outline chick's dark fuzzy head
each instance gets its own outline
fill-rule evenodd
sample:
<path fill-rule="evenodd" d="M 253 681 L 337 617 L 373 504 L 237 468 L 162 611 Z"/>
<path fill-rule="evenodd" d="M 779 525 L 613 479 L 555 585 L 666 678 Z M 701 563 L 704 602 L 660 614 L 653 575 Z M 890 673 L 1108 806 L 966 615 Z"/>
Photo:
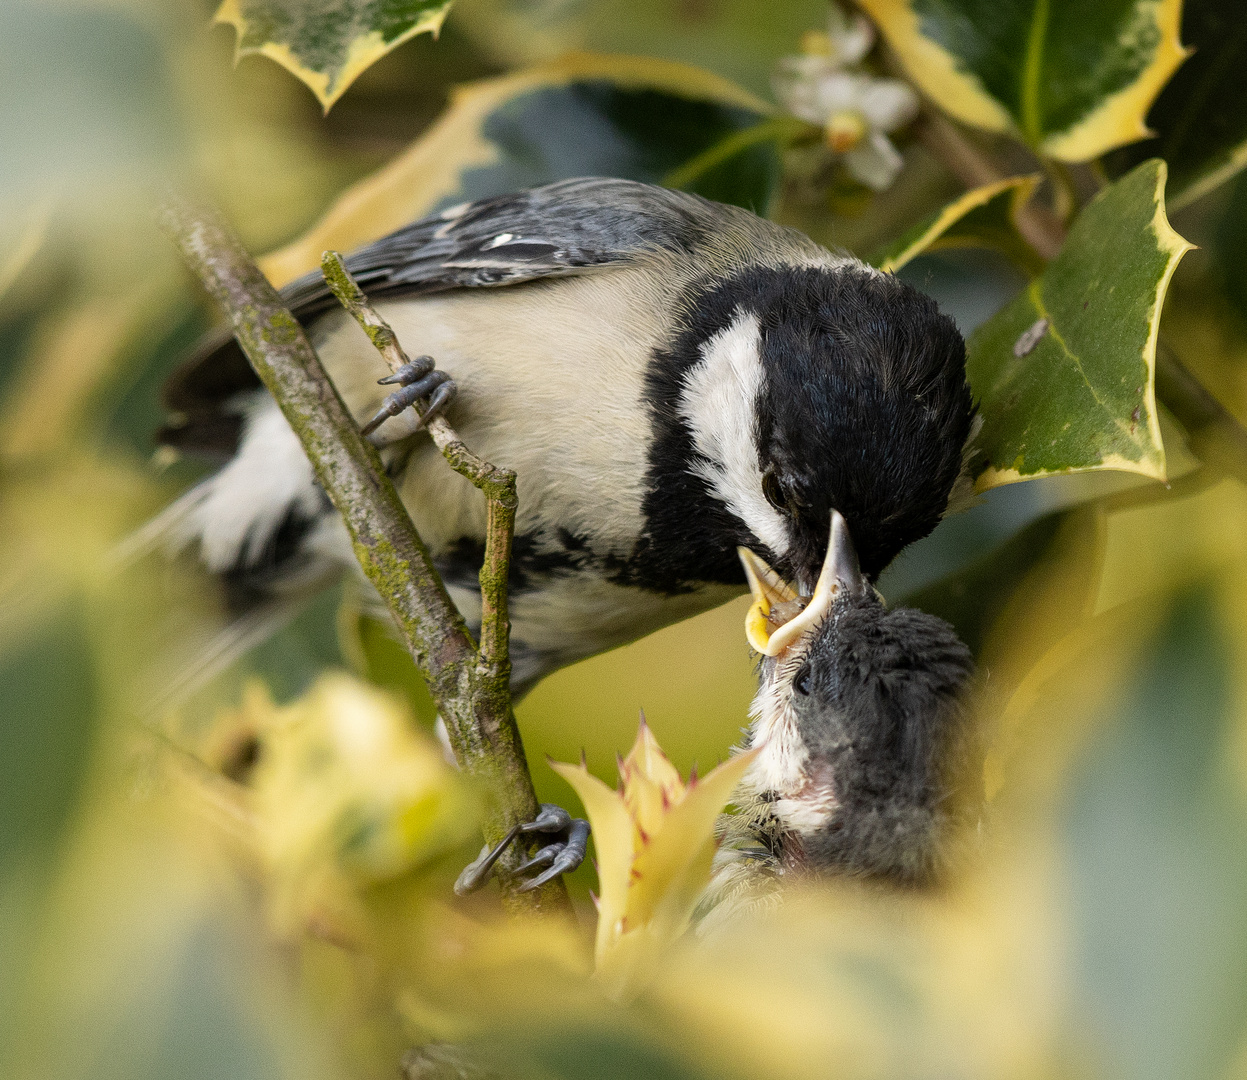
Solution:
<path fill-rule="evenodd" d="M 815 787 L 830 787 L 832 811 L 825 823 L 800 838 L 804 861 L 814 868 L 913 883 L 929 880 L 939 862 L 940 846 L 959 809 L 970 804 L 977 752 L 964 698 L 973 669 L 970 653 L 946 622 L 923 612 L 902 608 L 886 611 L 873 594 L 838 600 L 831 615 L 814 634 L 800 665 L 792 674 L 791 706 L 799 738 L 808 755 L 803 771 Z"/>
<path fill-rule="evenodd" d="M 965 347 L 962 335 L 931 299 L 894 277 L 848 266 L 837 272 L 797 271 L 757 282 L 766 388 L 758 405 L 759 449 L 768 501 L 789 517 L 791 546 L 783 561 L 795 575 L 818 565 L 826 548 L 829 510 L 837 509 L 848 521 L 865 575 L 872 581 L 904 546 L 928 534 L 941 519 L 960 469 L 975 410 L 965 376 Z"/>

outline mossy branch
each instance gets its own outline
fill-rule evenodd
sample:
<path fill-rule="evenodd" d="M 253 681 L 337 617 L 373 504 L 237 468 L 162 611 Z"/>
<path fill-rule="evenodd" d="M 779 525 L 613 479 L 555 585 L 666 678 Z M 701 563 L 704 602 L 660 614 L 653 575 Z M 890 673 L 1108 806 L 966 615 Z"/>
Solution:
<path fill-rule="evenodd" d="M 482 784 L 488 796 L 484 835 L 494 844 L 517 822 L 534 820 L 539 808 L 511 706 L 508 675 L 505 587 L 514 511 L 514 476 L 474 458 L 445 424 L 450 436 L 441 448 L 454 465 L 485 489 L 490 498 L 490 535 L 494 538 L 493 559 L 482 571 L 482 586 L 488 582 L 493 605 L 487 625 L 487 647 L 478 649 L 431 563 L 430 558 L 374 448 L 364 437 L 326 374 L 304 331 L 221 217 L 171 200 L 160 209 L 161 222 L 187 261 L 229 317 L 241 347 L 301 441 L 319 481 L 346 523 L 360 566 L 389 607 L 403 641 L 427 681 L 463 770 Z M 557 881 L 527 894 L 512 891 L 503 875 L 503 898 L 513 910 L 566 909 L 566 889 Z M 505 870 L 522 859 L 523 851 L 514 851 Z"/>
<path fill-rule="evenodd" d="M 508 652 L 509 626 L 507 601 L 509 569 L 517 498 L 515 472 L 494 466 L 470 451 L 444 417 L 439 415 L 427 422 L 426 429 L 449 464 L 487 497 L 487 515 L 484 560 L 479 576 L 482 610 L 479 650 L 480 659 L 492 682 L 509 697 L 510 664 Z M 340 254 L 327 250 L 322 257 L 322 273 L 333 294 L 364 330 L 394 373 L 410 362 L 391 327 L 369 303 L 365 294 L 349 273 Z M 414 406 L 422 417 L 426 408 L 420 402 Z"/>

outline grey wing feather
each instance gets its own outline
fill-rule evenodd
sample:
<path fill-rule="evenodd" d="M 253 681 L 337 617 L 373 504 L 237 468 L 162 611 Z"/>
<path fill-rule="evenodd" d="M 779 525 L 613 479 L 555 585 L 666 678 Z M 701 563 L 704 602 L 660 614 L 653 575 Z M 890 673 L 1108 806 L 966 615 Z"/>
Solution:
<path fill-rule="evenodd" d="M 393 292 L 420 294 L 458 288 L 505 285 L 538 278 L 577 273 L 593 267 L 624 261 L 650 250 L 690 251 L 736 215 L 753 218 L 744 211 L 715 204 L 694 195 L 625 180 L 592 177 L 574 179 L 457 206 L 405 227 L 347 257 L 346 266 L 369 296 Z M 334 303 L 318 270 L 285 287 L 283 295 L 295 315 L 303 316 Z"/>
<path fill-rule="evenodd" d="M 588 176 L 462 204 L 413 223 L 347 256 L 345 264 L 371 299 L 388 294 L 426 294 L 462 288 L 496 286 L 578 273 L 643 257 L 647 253 L 696 254 L 707 265 L 733 266 L 745 261 L 824 261 L 830 254 L 797 232 L 782 228 L 737 207 L 714 203 L 692 194 L 621 179 Z M 225 328 L 214 333 L 166 382 L 162 397 L 167 408 L 180 416 L 157 435 L 159 442 L 227 459 L 236 447 L 241 422 L 231 404 L 239 392 L 259 386 L 257 378 Z M 304 322 L 336 304 L 318 269 L 286 286 L 281 292 L 293 314 Z"/>

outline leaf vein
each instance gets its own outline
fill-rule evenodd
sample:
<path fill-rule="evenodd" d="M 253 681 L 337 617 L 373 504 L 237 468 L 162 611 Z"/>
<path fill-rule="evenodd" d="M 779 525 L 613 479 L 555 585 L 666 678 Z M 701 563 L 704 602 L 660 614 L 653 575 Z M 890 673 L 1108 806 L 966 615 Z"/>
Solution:
<path fill-rule="evenodd" d="M 1115 425 L 1129 436 L 1133 442 L 1140 445 L 1114 413 L 1112 407 L 1101 398 L 1085 371 L 1080 357 L 1070 347 L 1061 334 L 1054 319 L 1042 300 L 1041 280 L 1033 281 L 1028 290 L 1032 302 L 1039 316 L 1048 320 L 1047 332 L 1059 346 L 1068 358 L 1072 361 L 1096 404 L 1106 413 Z"/>
<path fill-rule="evenodd" d="M 1036 0 L 1027 41 L 1025 62 L 1022 69 L 1020 92 L 1020 107 L 1023 132 L 1033 146 L 1038 146 L 1044 136 L 1040 100 L 1040 85 L 1046 38 L 1050 13 L 1050 0 Z"/>

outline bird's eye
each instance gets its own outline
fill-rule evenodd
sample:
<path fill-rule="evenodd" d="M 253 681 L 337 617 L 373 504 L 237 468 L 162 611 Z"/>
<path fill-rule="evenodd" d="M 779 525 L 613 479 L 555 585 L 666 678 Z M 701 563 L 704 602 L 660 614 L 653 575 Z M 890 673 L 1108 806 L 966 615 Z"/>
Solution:
<path fill-rule="evenodd" d="M 810 691 L 810 683 L 811 673 L 809 667 L 805 665 L 798 673 L 794 680 L 793 686 L 795 691 L 803 696 L 807 696 Z"/>
<path fill-rule="evenodd" d="M 776 511 L 787 512 L 787 501 L 783 488 L 774 472 L 768 469 L 764 474 L 762 480 L 762 490 L 767 501 Z"/>

